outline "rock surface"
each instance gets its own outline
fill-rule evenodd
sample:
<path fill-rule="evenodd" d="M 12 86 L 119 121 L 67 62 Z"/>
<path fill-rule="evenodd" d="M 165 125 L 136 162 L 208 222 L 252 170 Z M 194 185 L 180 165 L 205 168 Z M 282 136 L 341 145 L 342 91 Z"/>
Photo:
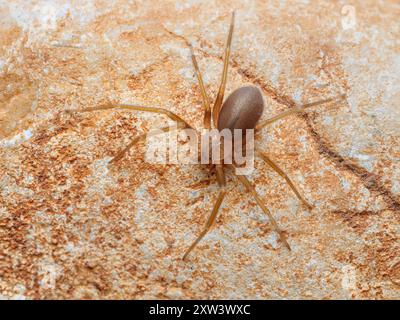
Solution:
<path fill-rule="evenodd" d="M 170 299 L 191 298 L 308 299 L 400 299 L 400 108 L 400 9 L 398 1 L 351 1 L 351 7 L 344 1 L 202 1 L 30 1 L 0 1 L 0 297 L 36 299 L 45 298 L 157 298 Z M 113 166 L 107 162 L 137 134 L 169 122 L 163 116 L 123 111 L 67 114 L 65 110 L 95 106 L 109 101 L 162 106 L 180 115 L 198 129 L 202 124 L 201 97 L 184 37 L 193 43 L 209 96 L 214 101 L 222 68 L 222 54 L 232 9 L 237 17 L 226 93 L 246 84 L 254 84 L 262 89 L 267 107 L 262 120 L 302 103 L 346 93 L 346 101 L 316 107 L 299 116 L 293 116 L 264 129 L 257 141 L 288 174 L 314 208 L 311 212 L 303 207 L 284 181 L 260 160 L 256 161 L 257 170 L 250 178 L 287 235 L 293 251 L 289 253 L 281 244 L 268 221 L 251 197 L 230 174 L 228 181 L 228 194 L 215 225 L 186 262 L 181 261 L 182 254 L 202 229 L 218 193 L 215 177 L 205 166 L 149 164 L 144 161 L 144 146 L 139 146 Z"/>

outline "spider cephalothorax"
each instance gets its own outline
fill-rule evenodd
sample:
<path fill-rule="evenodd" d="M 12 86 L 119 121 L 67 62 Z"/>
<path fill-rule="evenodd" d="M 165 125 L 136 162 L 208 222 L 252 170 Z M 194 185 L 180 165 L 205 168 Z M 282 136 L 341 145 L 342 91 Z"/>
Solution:
<path fill-rule="evenodd" d="M 269 124 L 288 116 L 302 111 L 306 108 L 344 98 L 343 95 L 314 102 L 291 109 L 262 122 L 258 122 L 263 112 L 264 104 L 261 91 L 257 87 L 251 86 L 241 87 L 232 92 L 224 102 L 224 97 L 234 24 L 235 16 L 233 12 L 224 55 L 224 63 L 222 77 L 217 97 L 213 107 L 211 108 L 192 46 L 188 42 L 191 52 L 191 56 L 201 92 L 204 111 L 204 118 L 203 125 L 205 129 L 217 128 L 220 132 L 225 129 L 253 129 L 257 132 Z M 189 254 L 210 229 L 214 222 L 220 207 L 226 194 L 226 183 L 224 167 L 228 166 L 237 169 L 236 163 L 228 164 L 222 162 L 211 165 L 215 170 L 220 191 L 211 213 L 203 230 L 184 254 L 183 259 L 187 258 Z M 82 109 L 81 112 L 119 108 L 167 115 L 171 119 L 177 123 L 176 128 L 194 128 L 179 116 L 163 108 L 132 105 L 105 105 L 96 107 Z M 255 188 L 245 175 L 235 174 L 238 179 L 253 196 L 262 210 L 268 217 L 283 244 L 290 250 L 289 245 L 284 234 L 268 209 L 257 193 Z M 270 159 L 266 153 L 260 150 L 255 145 L 255 154 L 262 159 L 286 181 L 299 199 L 309 209 L 313 208 L 300 194 L 297 189 L 287 175 Z M 134 138 L 128 146 L 117 154 L 110 162 L 115 162 L 121 158 L 138 142 L 146 138 L 146 132 Z M 158 131 L 167 133 L 172 127 L 164 127 Z"/>

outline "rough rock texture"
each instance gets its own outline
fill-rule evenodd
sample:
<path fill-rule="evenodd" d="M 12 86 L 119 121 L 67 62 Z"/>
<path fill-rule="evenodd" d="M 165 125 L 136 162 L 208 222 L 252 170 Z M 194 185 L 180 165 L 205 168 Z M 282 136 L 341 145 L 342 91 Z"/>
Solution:
<path fill-rule="evenodd" d="M 0 295 L 4 298 L 108 298 L 245 298 L 400 299 L 400 108 L 400 9 L 398 1 L 352 1 L 349 8 L 346 1 L 83 1 L 16 1 L 0 1 Z M 344 102 L 316 107 L 302 115 L 290 117 L 264 129 L 257 141 L 289 175 L 315 209 L 307 211 L 281 178 L 260 160 L 256 161 L 257 171 L 250 177 L 280 225 L 286 230 L 292 253 L 283 247 L 265 216 L 235 178 L 228 176 L 229 192 L 215 226 L 185 263 L 181 259 L 183 253 L 203 227 L 217 195 L 215 176 L 205 166 L 185 165 L 157 165 L 144 162 L 144 145 L 137 147 L 113 167 L 107 162 L 137 134 L 169 122 L 163 116 L 123 111 L 67 114 L 64 110 L 95 106 L 109 101 L 162 106 L 180 115 L 198 129 L 202 123 L 201 97 L 184 37 L 193 43 L 210 97 L 214 100 L 222 68 L 222 54 L 232 9 L 237 15 L 227 93 L 244 84 L 255 84 L 262 89 L 267 107 L 263 119 L 303 103 L 343 93 L 348 96 Z"/>

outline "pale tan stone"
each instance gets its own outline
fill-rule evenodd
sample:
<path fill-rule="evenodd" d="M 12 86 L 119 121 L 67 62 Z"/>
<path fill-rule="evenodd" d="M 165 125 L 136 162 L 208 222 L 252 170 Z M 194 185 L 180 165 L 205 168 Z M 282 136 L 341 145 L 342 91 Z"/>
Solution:
<path fill-rule="evenodd" d="M 399 299 L 400 129 L 400 30 L 398 1 L 352 1 L 352 7 L 345 7 L 345 2 L 321 1 L 34 1 L 17 0 L 0 3 L 0 296 L 7 298 L 83 298 L 87 299 L 108 298 L 240 298 Z M 263 120 L 295 105 L 343 93 L 348 97 L 343 103 L 317 107 L 301 116 L 294 116 L 265 129 L 258 141 L 290 176 L 309 202 L 316 206 L 310 213 L 305 209 L 281 178 L 260 161 L 256 162 L 257 170 L 251 177 L 280 225 L 286 230 L 293 252 L 288 252 L 280 243 L 267 220 L 251 198 L 234 179 L 229 178 L 228 195 L 215 226 L 185 263 L 180 260 L 183 253 L 203 227 L 217 194 L 215 177 L 208 184 L 209 170 L 203 166 L 157 165 L 144 162 L 144 147 L 138 147 L 115 166 L 107 166 L 107 162 L 137 133 L 167 123 L 164 117 L 134 112 L 107 111 L 90 114 L 67 114 L 65 110 L 97 105 L 110 101 L 162 106 L 177 113 L 198 129 L 202 123 L 201 97 L 186 45 L 179 36 L 183 36 L 193 43 L 210 97 L 215 98 L 222 67 L 222 55 L 231 13 L 234 8 L 237 16 L 227 89 L 227 93 L 244 84 L 255 84 L 262 89 L 267 106 Z M 354 10 L 355 20 L 344 13 Z"/>

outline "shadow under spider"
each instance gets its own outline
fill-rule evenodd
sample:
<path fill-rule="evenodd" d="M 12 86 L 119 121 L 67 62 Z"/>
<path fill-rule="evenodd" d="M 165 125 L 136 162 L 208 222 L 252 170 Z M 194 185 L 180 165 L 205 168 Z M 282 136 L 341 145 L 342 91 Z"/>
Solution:
<path fill-rule="evenodd" d="M 183 37 L 179 36 L 190 48 L 192 61 L 196 74 L 202 97 L 202 103 L 204 110 L 203 128 L 208 129 L 214 128 L 220 131 L 227 129 L 254 129 L 256 133 L 266 126 L 286 117 L 294 114 L 303 112 L 306 108 L 344 99 L 345 95 L 330 98 L 302 105 L 297 106 L 262 122 L 258 122 L 264 109 L 264 104 L 261 90 L 254 86 L 247 86 L 236 89 L 224 102 L 224 96 L 227 79 L 228 66 L 231 48 L 235 17 L 235 13 L 233 11 L 224 54 L 222 78 L 216 100 L 212 108 L 204 86 L 202 76 L 191 44 Z M 207 233 L 215 221 L 220 207 L 226 195 L 226 186 L 225 167 L 236 169 L 236 164 L 229 164 L 221 163 L 212 165 L 210 169 L 215 169 L 219 190 L 219 194 L 203 230 L 183 255 L 183 260 L 186 260 L 189 254 Z M 177 123 L 177 127 L 163 127 L 157 133 L 167 132 L 178 129 L 194 128 L 178 115 L 164 108 L 124 104 L 118 105 L 108 104 L 96 107 L 86 108 L 77 111 L 69 110 L 73 112 L 88 112 L 113 109 L 117 108 L 161 114 L 165 115 Z M 255 187 L 245 175 L 239 175 L 232 170 L 237 178 L 252 195 L 258 205 L 267 216 L 274 229 L 278 234 L 282 243 L 290 250 L 290 246 L 284 233 L 280 228 L 269 210 L 256 191 Z M 302 196 L 286 173 L 264 152 L 255 147 L 255 154 L 260 158 L 285 180 L 297 197 L 309 210 L 313 208 Z M 114 163 L 122 158 L 133 146 L 147 137 L 149 133 L 145 132 L 133 138 L 134 139 L 109 162 Z"/>

